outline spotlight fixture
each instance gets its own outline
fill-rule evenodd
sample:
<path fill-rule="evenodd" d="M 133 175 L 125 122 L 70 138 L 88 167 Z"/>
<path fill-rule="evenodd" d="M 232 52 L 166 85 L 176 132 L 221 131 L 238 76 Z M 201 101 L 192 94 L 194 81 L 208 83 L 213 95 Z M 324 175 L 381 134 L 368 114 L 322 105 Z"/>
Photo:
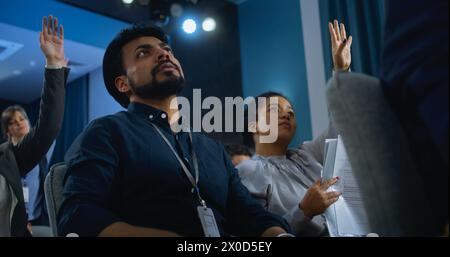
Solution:
<path fill-rule="evenodd" d="M 196 31 L 197 27 L 197 26 L 196 22 L 192 19 L 188 19 L 184 21 L 182 27 L 185 32 L 185 33 L 190 34 L 194 33 Z"/>
<path fill-rule="evenodd" d="M 216 23 L 214 19 L 210 17 L 207 18 L 203 21 L 202 26 L 203 30 L 207 32 L 211 32 L 215 30 L 216 28 Z"/>
<path fill-rule="evenodd" d="M 135 1 L 133 0 L 122 0 L 123 3 L 128 5 L 133 3 Z"/>

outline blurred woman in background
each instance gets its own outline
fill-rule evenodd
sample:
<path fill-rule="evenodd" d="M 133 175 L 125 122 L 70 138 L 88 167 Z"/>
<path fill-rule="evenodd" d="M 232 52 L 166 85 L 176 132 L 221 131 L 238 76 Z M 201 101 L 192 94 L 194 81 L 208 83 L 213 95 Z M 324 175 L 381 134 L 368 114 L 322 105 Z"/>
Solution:
<path fill-rule="evenodd" d="M 0 145 L 0 236 L 29 236 L 30 234 L 27 228 L 27 220 L 25 202 L 21 179 L 33 169 L 42 159 L 50 148 L 62 125 L 64 110 L 65 84 L 68 72 L 64 51 L 64 36 L 63 27 L 58 24 L 57 18 L 51 16 L 43 18 L 42 29 L 39 36 L 41 49 L 46 59 L 45 78 L 41 101 L 38 121 L 34 127 L 30 128 L 28 118 L 23 108 L 13 106 L 4 111 L 1 118 L 2 130 L 8 141 Z"/>

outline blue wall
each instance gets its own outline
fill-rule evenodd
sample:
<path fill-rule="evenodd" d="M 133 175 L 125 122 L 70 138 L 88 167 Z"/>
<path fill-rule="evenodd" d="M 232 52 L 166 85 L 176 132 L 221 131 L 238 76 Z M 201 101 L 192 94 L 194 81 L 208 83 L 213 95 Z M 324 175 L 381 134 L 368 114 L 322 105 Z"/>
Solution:
<path fill-rule="evenodd" d="M 89 102 L 88 100 L 89 109 L 88 107 L 89 112 L 88 116 L 89 122 L 97 118 L 115 113 L 124 110 L 113 98 L 108 92 L 105 87 L 101 68 L 89 73 Z"/>
<path fill-rule="evenodd" d="M 258 95 L 266 91 L 277 91 L 287 96 L 293 104 L 297 118 L 297 133 L 291 146 L 295 146 L 306 140 L 310 140 L 312 136 L 311 122 L 309 106 L 305 59 L 302 27 L 300 13 L 300 0 L 248 0 L 239 6 L 239 17 L 243 86 L 244 97 Z"/>
<path fill-rule="evenodd" d="M 50 14 L 57 16 L 66 28 L 71 28 L 65 30 L 65 38 L 86 44 L 102 48 L 106 48 L 109 43 L 121 29 L 129 26 L 129 24 L 66 4 L 52 0 L 17 0 L 13 1 L 2 1 L 0 9 L 0 21 L 9 24 L 36 31 L 41 31 L 41 21 L 42 17 Z M 89 121 L 95 118 L 114 113 L 122 109 L 113 99 L 108 93 L 104 85 L 101 70 L 100 68 L 91 73 L 89 79 Z M 20 9 L 16 8 L 19 6 L 23 7 Z"/>
<path fill-rule="evenodd" d="M 52 0 L 16 0 L 12 1 L 1 1 L 0 10 L 0 21 L 9 24 L 36 31 L 41 31 L 41 21 L 42 17 L 51 14 L 58 17 L 65 27 L 70 28 L 70 30 L 67 30 L 65 36 L 68 39 L 103 48 L 105 48 L 118 31 L 127 26 L 127 23 L 116 20 L 103 16 L 72 6 Z"/>

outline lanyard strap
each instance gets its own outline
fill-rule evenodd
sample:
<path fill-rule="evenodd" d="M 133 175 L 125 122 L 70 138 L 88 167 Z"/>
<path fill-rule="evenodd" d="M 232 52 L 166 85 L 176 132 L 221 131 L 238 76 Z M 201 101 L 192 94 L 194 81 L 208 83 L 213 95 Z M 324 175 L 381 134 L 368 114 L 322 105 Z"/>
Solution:
<path fill-rule="evenodd" d="M 189 136 L 191 149 L 191 153 L 194 165 L 195 175 L 195 180 L 193 177 L 179 155 L 173 147 L 170 142 L 167 138 L 157 126 L 153 123 L 151 123 L 151 124 L 159 134 L 170 149 L 177 159 L 186 175 L 194 188 L 196 192 L 200 202 L 203 206 L 207 206 L 206 205 L 205 201 L 201 198 L 198 186 L 199 174 L 197 157 L 193 147 L 193 141 L 191 132 L 189 132 Z"/>

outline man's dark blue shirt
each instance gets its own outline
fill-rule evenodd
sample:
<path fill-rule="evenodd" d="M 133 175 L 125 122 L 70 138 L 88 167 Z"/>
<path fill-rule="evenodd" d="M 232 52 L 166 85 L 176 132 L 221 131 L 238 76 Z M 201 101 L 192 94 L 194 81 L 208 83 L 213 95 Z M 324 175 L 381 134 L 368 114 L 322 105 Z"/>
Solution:
<path fill-rule="evenodd" d="M 152 123 L 158 126 L 189 167 L 193 167 L 189 137 L 187 132 L 173 133 L 168 122 L 167 114 L 162 111 L 143 104 L 131 103 L 128 110 L 93 121 L 75 141 L 65 156 L 68 167 L 64 189 L 65 200 L 58 215 L 59 234 L 76 233 L 82 236 L 95 236 L 108 226 L 119 221 L 138 226 L 169 230 L 185 236 L 203 236 L 201 224 L 197 214 L 198 198 L 192 191 L 192 186 L 173 153 L 152 125 Z M 259 236 L 267 229 L 274 226 L 280 226 L 289 232 L 289 227 L 283 219 L 264 210 L 241 183 L 221 144 L 200 133 L 193 133 L 193 143 L 198 159 L 200 192 L 208 206 L 213 210 L 221 235 Z"/>

